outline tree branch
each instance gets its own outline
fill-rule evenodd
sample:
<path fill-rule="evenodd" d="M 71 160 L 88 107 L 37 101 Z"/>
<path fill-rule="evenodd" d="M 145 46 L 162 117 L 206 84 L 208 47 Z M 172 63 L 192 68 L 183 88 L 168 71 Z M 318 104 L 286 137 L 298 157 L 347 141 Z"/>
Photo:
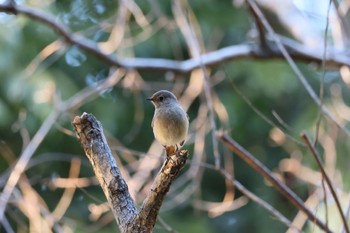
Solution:
<path fill-rule="evenodd" d="M 349 227 L 347 223 L 347 220 L 341 206 L 339 199 L 333 186 L 332 182 L 326 172 L 322 164 L 321 159 L 319 155 L 306 134 L 307 133 L 302 132 L 301 137 L 307 146 L 316 161 L 319 168 L 323 177 L 325 180 L 330 190 L 337 207 L 340 215 L 346 232 L 348 233 L 350 232 Z"/>
<path fill-rule="evenodd" d="M 274 185 L 280 193 L 286 197 L 294 206 L 308 216 L 308 218 L 323 230 L 326 232 L 333 232 L 318 218 L 306 207 L 301 199 L 287 186 L 275 177 L 269 169 L 259 161 L 251 154 L 235 141 L 230 137 L 226 134 L 220 131 L 217 135 L 219 139 L 223 141 L 223 142 L 230 150 L 234 152 L 250 166 L 262 175 L 266 179 Z"/>
<path fill-rule="evenodd" d="M 250 191 L 245 187 L 231 175 L 223 168 L 218 169 L 214 166 L 209 164 L 202 164 L 200 165 L 204 167 L 212 170 L 217 172 L 221 175 L 227 180 L 231 182 L 235 187 L 247 197 L 251 200 L 259 205 L 273 215 L 276 219 L 290 228 L 291 228 L 298 232 L 302 232 L 301 230 L 294 226 L 292 224 L 289 219 L 288 219 L 281 213 L 267 202 L 262 199 L 261 198 Z"/>
<path fill-rule="evenodd" d="M 29 162 L 33 155 L 52 127 L 58 120 L 62 113 L 78 107 L 85 101 L 92 97 L 102 90 L 106 89 L 113 86 L 118 83 L 124 73 L 118 70 L 113 73 L 113 74 L 103 81 L 95 88 L 90 88 L 84 89 L 69 99 L 60 104 L 54 108 L 36 133 L 33 138 L 25 148 L 22 153 L 20 157 L 14 166 L 9 175 L 2 193 L 0 195 L 0 221 L 4 220 L 4 213 L 6 209 L 7 204 L 16 185 L 27 166 Z"/>
<path fill-rule="evenodd" d="M 179 174 L 179 173 L 184 166 L 188 157 L 188 150 L 183 150 L 178 153 L 167 158 L 163 165 L 154 182 L 149 193 L 148 194 L 141 207 L 138 217 L 138 221 L 145 222 L 145 225 L 151 230 L 156 220 L 159 210 L 167 192 L 169 191 L 170 186 L 175 179 Z"/>
<path fill-rule="evenodd" d="M 152 232 L 154 226 L 162 203 L 172 183 L 179 174 L 186 163 L 188 152 L 183 150 L 178 153 L 167 158 L 158 174 L 150 191 L 139 211 L 133 201 L 128 190 L 128 186 L 122 176 L 110 149 L 106 141 L 101 124 L 96 119 L 92 114 L 83 113 L 80 117 L 76 116 L 72 123 L 77 136 L 83 147 L 86 155 L 92 165 L 97 178 L 107 199 L 110 206 L 121 231 L 122 232 Z"/>
<path fill-rule="evenodd" d="M 254 0 L 247 0 L 247 4 L 254 10 L 261 21 L 268 33 L 270 33 L 278 49 L 279 53 L 282 53 L 284 57 L 299 80 L 300 81 L 311 98 L 320 108 L 324 114 L 344 132 L 348 136 L 350 136 L 350 131 L 346 128 L 338 121 L 336 119 L 326 106 L 322 105 L 320 98 L 317 96 L 312 87 L 309 83 L 306 78 L 296 64 L 288 50 L 284 45 L 281 39 L 274 31 L 272 27 L 260 9 L 257 5 Z M 326 64 L 328 54 L 324 53 L 322 48 L 321 64 Z"/>
<path fill-rule="evenodd" d="M 245 58 L 262 59 L 272 59 L 270 58 L 284 59 L 283 55 L 273 43 L 269 44 L 269 51 L 265 50 L 256 44 L 243 44 L 230 46 L 213 51 L 201 55 L 201 59 L 196 58 L 192 58 L 182 61 L 158 58 L 123 58 L 112 56 L 101 51 L 95 42 L 85 38 L 72 32 L 62 24 L 58 22 L 51 16 L 41 11 L 26 6 L 4 3 L 0 5 L 0 12 L 12 14 L 21 14 L 38 21 L 50 27 L 66 41 L 66 43 L 74 45 L 100 59 L 107 64 L 116 67 L 123 67 L 127 69 L 132 69 L 150 71 L 159 71 L 164 72 L 171 71 L 181 73 L 188 73 L 197 68 L 200 68 L 202 65 L 210 67 L 229 61 Z M 322 49 L 311 49 L 293 40 L 281 38 L 281 42 L 290 55 L 295 59 L 306 62 L 314 62 L 318 64 L 322 64 Z M 328 66 L 338 68 L 344 65 L 350 67 L 350 60 L 348 55 L 343 53 L 328 53 L 325 58 Z"/>
<path fill-rule="evenodd" d="M 20 158 L 18 160 L 11 171 L 7 180 L 4 188 L 0 196 L 0 221 L 5 225 L 4 219 L 6 222 L 5 213 L 6 208 L 8 202 L 15 187 L 31 158 L 34 153 L 38 147 L 44 139 L 50 130 L 52 126 L 57 120 L 60 114 L 57 110 L 53 110 L 43 123 L 36 133 L 33 138 L 25 148 L 21 154 Z"/>
<path fill-rule="evenodd" d="M 127 228 L 129 223 L 137 214 L 137 209 L 129 193 L 127 185 L 122 176 L 111 151 L 107 144 L 106 140 L 104 136 L 102 127 L 93 115 L 84 113 L 81 117 L 77 116 L 74 119 L 72 123 L 77 136 L 83 148 L 85 153 L 93 167 L 96 176 L 101 186 L 116 219 L 122 232 Z"/>

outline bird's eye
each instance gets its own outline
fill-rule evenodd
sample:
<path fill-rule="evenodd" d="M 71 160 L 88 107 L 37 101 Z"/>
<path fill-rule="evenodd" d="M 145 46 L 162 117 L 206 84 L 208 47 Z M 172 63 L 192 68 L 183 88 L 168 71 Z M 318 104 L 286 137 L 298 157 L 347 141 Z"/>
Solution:
<path fill-rule="evenodd" d="M 164 97 L 160 96 L 159 99 L 159 101 L 163 101 Z"/>

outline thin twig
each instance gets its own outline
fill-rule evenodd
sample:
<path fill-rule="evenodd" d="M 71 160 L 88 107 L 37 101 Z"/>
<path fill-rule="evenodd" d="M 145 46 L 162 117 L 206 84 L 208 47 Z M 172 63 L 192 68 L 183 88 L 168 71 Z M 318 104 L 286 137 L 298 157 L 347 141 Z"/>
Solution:
<path fill-rule="evenodd" d="M 49 131 L 56 122 L 60 115 L 65 112 L 78 107 L 85 103 L 87 99 L 89 99 L 94 96 L 102 90 L 113 86 L 118 83 L 122 76 L 123 76 L 123 72 L 119 72 L 119 69 L 109 77 L 98 85 L 97 87 L 84 89 L 72 97 L 61 104 L 55 109 L 51 112 L 27 146 L 23 151 L 19 159 L 10 174 L 3 191 L 0 196 L 0 222 L 2 218 L 3 219 L 7 204 L 12 193 L 21 175 L 25 170 L 31 158 Z"/>
<path fill-rule="evenodd" d="M 259 45 L 263 50 L 265 49 L 269 49 L 267 42 L 266 35 L 264 27 L 261 22 L 261 21 L 254 10 L 252 8 L 248 3 L 248 8 L 255 21 L 256 26 L 259 34 Z"/>
<path fill-rule="evenodd" d="M 304 146 L 298 139 L 294 138 L 294 137 L 283 130 L 276 124 L 259 110 L 248 98 L 248 97 L 243 94 L 231 79 L 231 84 L 234 90 L 243 100 L 253 111 L 267 123 L 271 126 L 277 128 L 286 135 L 287 139 L 288 138 L 292 141 L 299 145 Z M 275 115 L 274 115 L 275 117 L 277 116 Z"/>
<path fill-rule="evenodd" d="M 62 217 L 63 217 L 70 205 L 73 199 L 73 197 L 77 187 L 66 187 L 62 195 L 55 208 L 52 212 L 52 214 L 58 222 Z M 81 165 L 81 160 L 79 159 L 72 159 L 71 162 L 71 166 L 69 172 L 69 176 L 67 176 L 71 179 L 78 178 L 79 176 Z"/>
<path fill-rule="evenodd" d="M 350 214 L 350 194 L 348 194 L 348 205 L 347 206 L 345 215 L 346 219 L 348 219 Z M 345 228 L 343 225 L 342 228 L 340 232 L 343 233 L 345 232 Z"/>
<path fill-rule="evenodd" d="M 301 137 L 311 152 L 311 153 L 316 161 L 318 166 L 321 171 L 322 175 L 325 180 L 327 184 L 336 203 L 338 210 L 343 222 L 343 224 L 347 233 L 349 233 L 350 232 L 349 229 L 344 213 L 342 210 L 340 202 L 329 177 L 325 171 L 321 161 L 320 157 L 315 149 L 312 144 L 310 140 L 307 135 L 303 132 L 301 135 Z"/>
<path fill-rule="evenodd" d="M 320 87 L 319 94 L 320 102 L 319 111 L 316 123 L 316 127 L 315 136 L 314 146 L 316 146 L 318 142 L 318 141 L 320 126 L 322 118 L 322 108 L 324 104 L 324 84 L 326 69 L 326 59 L 325 59 L 327 52 L 327 41 L 329 22 L 329 16 L 331 5 L 332 0 L 329 0 L 329 3 L 327 12 L 326 25 L 324 35 L 324 47 L 323 52 L 322 71 L 323 69 L 322 76 L 320 82 Z"/>
<path fill-rule="evenodd" d="M 323 197 L 325 208 L 325 223 L 328 227 L 329 224 L 327 223 L 329 223 L 328 214 L 328 197 L 326 188 L 325 184 L 325 180 L 323 176 L 322 177 L 322 182 L 321 180 L 322 189 L 324 193 L 324 199 Z"/>
<path fill-rule="evenodd" d="M 339 123 L 331 113 L 326 106 L 322 105 L 320 100 L 305 77 L 302 73 L 281 41 L 280 37 L 277 36 L 272 27 L 269 23 L 260 9 L 255 2 L 256 1 L 251 0 L 247 0 L 247 2 L 256 13 L 257 15 L 260 19 L 265 28 L 271 35 L 276 44 L 276 45 L 285 58 L 288 63 L 300 81 L 311 98 L 322 110 L 323 113 L 343 131 L 346 135 L 350 137 L 350 131 Z"/>
<path fill-rule="evenodd" d="M 272 110 L 272 114 L 281 126 L 282 126 L 287 130 L 291 132 L 294 132 L 294 130 L 281 118 L 275 110 Z M 299 142 L 298 140 L 299 144 L 302 144 Z"/>
<path fill-rule="evenodd" d="M 331 232 L 331 230 L 305 206 L 303 202 L 292 190 L 273 175 L 271 171 L 251 154 L 229 136 L 223 132 L 218 132 L 217 135 L 220 140 L 222 140 L 229 149 L 234 152 L 250 166 L 259 173 L 266 179 L 274 185 L 280 193 L 284 195 L 295 207 L 303 212 L 307 215 L 309 219 L 322 229 L 327 232 Z"/>
<path fill-rule="evenodd" d="M 15 233 L 15 232 L 12 228 L 11 224 L 9 222 L 5 216 L 1 221 L 1 223 L 4 228 L 4 230 L 8 233 Z"/>
<path fill-rule="evenodd" d="M 343 38 L 344 41 L 345 39 L 345 46 L 348 46 L 350 42 L 350 26 L 349 19 L 348 21 L 346 14 L 347 16 L 346 10 L 345 12 L 341 9 L 337 0 L 331 0 L 335 6 L 336 11 L 339 21 L 340 21 L 341 29 L 343 29 L 343 31 L 342 31 L 344 35 Z M 344 2 L 348 2 L 346 1 L 345 1 L 341 3 L 344 4 Z"/>
<path fill-rule="evenodd" d="M 217 169 L 216 167 L 210 164 L 206 164 L 202 163 L 200 165 L 206 168 L 216 171 L 220 174 L 227 180 L 231 182 L 236 188 L 251 200 L 255 202 L 272 214 L 272 215 L 276 217 L 276 219 L 284 224 L 289 227 L 298 231 L 298 232 L 302 232 L 301 230 L 292 225 L 291 221 L 288 219 L 281 213 L 267 202 L 262 199 L 261 198 L 250 191 L 245 187 L 224 169 L 222 168 Z"/>
<path fill-rule="evenodd" d="M 186 6 L 190 12 L 188 14 L 193 17 L 189 19 L 185 14 L 185 10 L 180 1 L 175 1 L 174 8 L 174 12 L 175 18 L 185 39 L 187 43 L 188 48 L 193 58 L 199 60 L 201 70 L 203 75 L 204 83 L 204 91 L 205 97 L 209 112 L 209 121 L 211 128 L 211 135 L 215 165 L 218 169 L 220 166 L 220 157 L 217 138 L 215 137 L 215 133 L 217 128 L 215 120 L 215 115 L 213 106 L 213 102 L 211 93 L 209 77 L 208 72 L 202 58 L 202 52 L 200 46 L 201 41 L 196 33 L 195 26 L 198 30 L 199 26 L 195 22 L 194 16 L 189 7 L 188 4 Z"/>
<path fill-rule="evenodd" d="M 178 233 L 175 229 L 170 226 L 160 215 L 158 218 L 158 220 L 159 222 L 167 232 L 176 233 Z"/>
<path fill-rule="evenodd" d="M 14 189 L 16 185 L 27 165 L 30 159 L 49 131 L 55 123 L 60 115 L 58 111 L 53 110 L 41 126 L 33 138 L 24 150 L 21 155 L 19 159 L 14 167 L 0 196 L 0 222 L 4 217 L 4 213 L 6 209 L 7 204 Z"/>
<path fill-rule="evenodd" d="M 320 87 L 319 94 L 320 102 L 319 111 L 316 123 L 315 138 L 314 143 L 314 147 L 316 147 L 318 143 L 318 140 L 321 123 L 322 118 L 323 114 L 322 107 L 324 104 L 324 83 L 326 71 L 326 59 L 325 59 L 327 52 L 327 47 L 328 43 L 327 42 L 329 23 L 329 17 L 331 6 L 331 4 L 332 0 L 329 0 L 329 3 L 327 11 L 326 24 L 324 35 L 324 47 L 323 52 L 322 71 L 323 69 L 322 76 L 320 82 Z M 325 179 L 323 175 L 322 176 L 322 188 L 324 192 L 325 215 L 325 223 L 328 227 L 328 202 L 327 198 L 328 198 L 325 186 Z"/>

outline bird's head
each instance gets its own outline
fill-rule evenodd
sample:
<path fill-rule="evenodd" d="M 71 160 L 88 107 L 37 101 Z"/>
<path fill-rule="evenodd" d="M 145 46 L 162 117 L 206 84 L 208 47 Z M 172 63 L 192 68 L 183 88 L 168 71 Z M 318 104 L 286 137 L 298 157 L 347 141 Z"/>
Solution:
<path fill-rule="evenodd" d="M 149 100 L 154 104 L 155 108 L 159 108 L 163 106 L 165 106 L 172 103 L 177 103 L 177 99 L 175 95 L 169 91 L 165 90 L 160 90 L 152 95 L 151 97 L 147 98 L 147 100 Z"/>

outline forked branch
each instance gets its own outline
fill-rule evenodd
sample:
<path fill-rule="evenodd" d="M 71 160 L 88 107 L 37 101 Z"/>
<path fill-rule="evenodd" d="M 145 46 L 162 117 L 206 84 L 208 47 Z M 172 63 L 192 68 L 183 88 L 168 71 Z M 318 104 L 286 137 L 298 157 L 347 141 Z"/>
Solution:
<path fill-rule="evenodd" d="M 183 150 L 167 158 L 160 171 L 156 177 L 151 189 L 140 209 L 137 208 L 129 193 L 127 184 L 123 178 L 105 138 L 101 124 L 96 119 L 92 114 L 83 113 L 80 117 L 76 116 L 72 123 L 77 136 L 84 149 L 85 153 L 93 167 L 96 176 L 108 201 L 110 207 L 119 226 L 121 232 L 143 232 L 147 233 L 152 231 L 157 219 L 158 213 L 164 199 L 172 183 L 186 163 L 188 152 Z"/>

